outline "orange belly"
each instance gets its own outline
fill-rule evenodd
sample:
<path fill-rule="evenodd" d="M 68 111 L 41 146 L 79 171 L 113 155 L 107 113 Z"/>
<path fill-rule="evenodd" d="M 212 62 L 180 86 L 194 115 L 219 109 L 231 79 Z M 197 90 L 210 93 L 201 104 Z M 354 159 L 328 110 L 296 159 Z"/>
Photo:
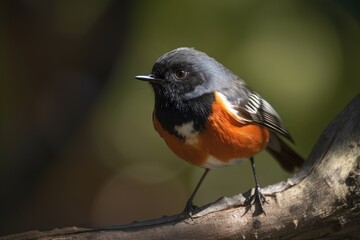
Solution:
<path fill-rule="evenodd" d="M 205 130 L 197 134 L 193 133 L 190 139 L 181 139 L 176 136 L 171 134 L 162 128 L 154 114 L 154 126 L 159 135 L 163 138 L 170 149 L 181 158 L 192 164 L 197 166 L 210 168 L 232 164 L 234 159 L 249 158 L 265 148 L 269 140 L 269 132 L 266 128 L 256 125 L 243 123 L 237 119 L 235 115 L 228 110 L 220 97 L 216 95 L 215 100 L 212 106 L 212 113 L 205 124 Z"/>

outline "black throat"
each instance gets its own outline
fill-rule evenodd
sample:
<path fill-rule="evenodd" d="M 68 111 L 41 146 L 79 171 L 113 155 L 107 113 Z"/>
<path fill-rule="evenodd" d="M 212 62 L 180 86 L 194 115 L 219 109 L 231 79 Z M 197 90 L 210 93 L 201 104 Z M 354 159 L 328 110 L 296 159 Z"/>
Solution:
<path fill-rule="evenodd" d="M 154 113 L 163 128 L 170 133 L 182 138 L 175 130 L 175 126 L 178 126 L 186 123 L 193 122 L 194 124 L 194 131 L 199 132 L 203 131 L 205 128 L 205 123 L 207 119 L 212 112 L 212 104 L 215 99 L 215 93 L 207 93 L 196 98 L 184 101 L 179 99 L 170 99 L 160 94 L 155 94 L 155 109 Z"/>

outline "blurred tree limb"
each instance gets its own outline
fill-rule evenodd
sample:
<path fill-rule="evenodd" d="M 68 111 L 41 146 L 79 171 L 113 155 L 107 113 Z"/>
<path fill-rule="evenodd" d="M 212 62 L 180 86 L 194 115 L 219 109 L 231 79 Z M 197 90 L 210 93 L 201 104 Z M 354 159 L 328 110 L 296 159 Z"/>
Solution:
<path fill-rule="evenodd" d="M 244 200 L 250 193 L 241 194 L 228 198 L 224 197 L 213 203 L 203 207 L 191 219 L 179 220 L 178 216 L 164 217 L 159 219 L 100 229 L 67 228 L 54 230 L 46 232 L 32 231 L 3 237 L 2 239 L 50 239 L 54 238 L 69 239 L 188 239 L 327 239 L 360 239 L 360 233 L 360 93 L 348 105 L 328 126 L 313 149 L 304 167 L 291 178 L 283 182 L 264 188 L 263 191 L 269 204 L 265 204 L 266 215 L 257 213 L 254 207 L 249 208 L 244 205 Z"/>

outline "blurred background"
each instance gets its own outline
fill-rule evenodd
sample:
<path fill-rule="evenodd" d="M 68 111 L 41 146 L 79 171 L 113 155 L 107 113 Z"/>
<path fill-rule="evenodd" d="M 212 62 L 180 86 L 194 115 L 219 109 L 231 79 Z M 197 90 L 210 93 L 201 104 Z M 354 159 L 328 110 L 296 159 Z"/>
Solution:
<path fill-rule="evenodd" d="M 194 47 L 209 54 L 244 79 L 254 89 L 272 104 L 282 117 L 296 142 L 295 148 L 304 156 L 308 155 L 320 134 L 334 116 L 360 91 L 360 30 L 359 26 L 360 2 L 355 0 L 330 1 L 282 0 L 275 1 L 259 0 L 222 1 L 208 0 L 165 1 L 69 0 L 5 0 L 0 2 L 0 229 L 0 235 L 35 229 L 44 230 L 67 226 L 97 227 L 148 219 L 179 213 L 203 171 L 180 160 L 170 152 L 152 127 L 153 92 L 147 84 L 133 79 L 134 75 L 150 73 L 153 64 L 158 57 L 168 51 L 181 46 Z M 246 162 L 237 166 L 215 170 L 208 176 L 195 200 L 198 206 L 214 201 L 220 197 L 247 191 L 254 185 L 250 164 Z M 275 183 L 289 177 L 270 156 L 264 153 L 256 157 L 258 176 L 262 186 Z"/>

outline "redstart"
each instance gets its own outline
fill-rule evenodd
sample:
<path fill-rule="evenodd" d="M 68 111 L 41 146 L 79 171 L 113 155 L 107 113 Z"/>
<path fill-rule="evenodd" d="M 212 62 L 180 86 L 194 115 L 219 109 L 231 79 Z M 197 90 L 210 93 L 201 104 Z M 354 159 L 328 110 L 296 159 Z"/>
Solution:
<path fill-rule="evenodd" d="M 257 203 L 263 213 L 263 204 L 266 200 L 262 194 L 256 175 L 254 160 L 254 155 L 265 149 L 277 160 L 284 169 L 291 171 L 303 164 L 304 159 L 289 147 L 278 135 L 282 136 L 293 142 L 291 135 L 284 125 L 278 114 L 270 104 L 257 93 L 247 86 L 244 81 L 213 58 L 204 53 L 191 48 L 184 48 L 174 49 L 160 57 L 154 65 L 150 75 L 139 75 L 134 78 L 149 82 L 154 91 L 155 99 L 153 118 L 154 128 L 164 140 L 169 148 L 178 156 L 193 165 L 205 168 L 205 171 L 187 202 L 183 212 L 191 215 L 194 210 L 193 199 L 200 186 L 210 169 L 231 165 L 245 159 L 250 159 L 255 182 L 255 192 L 246 201 L 251 205 Z"/>

